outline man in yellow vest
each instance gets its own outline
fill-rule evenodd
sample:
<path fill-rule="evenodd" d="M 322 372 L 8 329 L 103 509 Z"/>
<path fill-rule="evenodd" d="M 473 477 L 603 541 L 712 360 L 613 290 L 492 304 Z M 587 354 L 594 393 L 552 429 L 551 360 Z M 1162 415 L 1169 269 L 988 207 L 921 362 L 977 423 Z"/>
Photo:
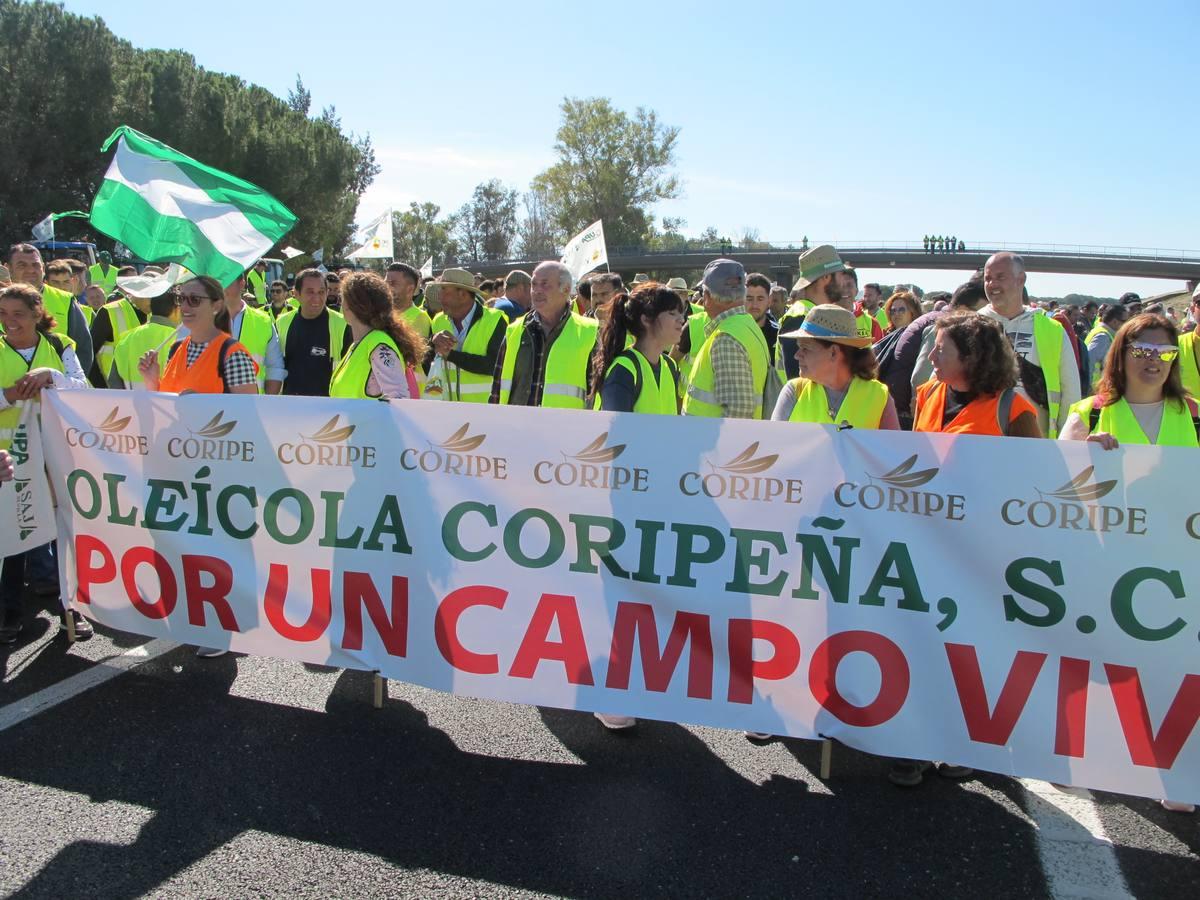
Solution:
<path fill-rule="evenodd" d="M 149 316 L 147 321 L 121 336 L 116 343 L 113 360 L 107 383 L 110 389 L 145 390 L 144 379 L 139 369 L 139 362 L 145 353 L 152 350 L 157 351 L 160 375 L 165 369 L 169 352 L 176 339 L 178 326 L 176 298 L 166 283 L 162 283 L 144 293 L 154 294 L 147 299 Z M 126 293 L 132 296 L 134 288 L 124 288 Z"/>
<path fill-rule="evenodd" d="M 484 305 L 485 294 L 474 286 L 472 274 L 464 269 L 444 269 L 438 279 L 425 285 L 426 296 L 432 295 L 442 309 L 432 321 L 433 338 L 427 362 L 431 363 L 434 355 L 441 357 L 445 362 L 444 399 L 463 402 L 487 403 L 490 397 L 495 370 L 508 325 L 507 317 L 500 311 Z"/>
<path fill-rule="evenodd" d="M 295 289 L 299 299 L 299 308 L 285 313 L 275 321 L 287 376 L 282 389 L 285 395 L 306 396 L 328 396 L 333 372 L 354 339 L 342 314 L 327 307 L 327 286 L 322 273 L 314 268 L 307 268 L 296 274 Z"/>
<path fill-rule="evenodd" d="M 1194 327 L 1191 331 L 1181 334 L 1179 341 L 1180 353 L 1180 368 L 1184 389 L 1195 399 L 1200 400 L 1200 284 L 1193 291 L 1190 309 L 1190 317 Z"/>
<path fill-rule="evenodd" d="M 89 381 L 96 387 L 103 388 L 108 386 L 113 367 L 116 347 L 121 338 L 146 322 L 150 314 L 150 298 L 126 293 L 117 282 L 121 296 L 104 304 L 94 315 L 91 327 L 91 337 L 95 351 L 95 360 L 88 372 Z M 159 271 L 156 267 L 147 267 L 144 275 Z"/>
<path fill-rule="evenodd" d="M 1072 405 L 1081 399 L 1080 377 L 1073 348 L 1065 329 L 1048 315 L 1025 304 L 1026 275 L 1023 260 L 1016 253 L 1002 252 L 989 257 L 984 269 L 984 289 L 989 303 L 978 312 L 999 323 L 1012 344 L 1020 363 L 1019 392 L 1037 408 L 1039 425 L 1046 436 L 1054 439 L 1066 422 Z"/>
<path fill-rule="evenodd" d="M 71 295 L 45 283 L 45 271 L 43 259 L 37 248 L 27 243 L 12 245 L 9 251 L 8 266 L 12 283 L 28 284 L 40 292 L 46 309 L 56 320 L 55 332 L 66 336 L 75 342 L 75 354 L 85 373 L 93 364 L 93 345 L 86 319 L 82 311 Z"/>
<path fill-rule="evenodd" d="M 100 285 L 107 296 L 116 288 L 116 279 L 118 275 L 118 269 L 112 265 L 111 256 L 108 251 L 100 251 L 97 255 L 99 262 L 89 267 L 90 283 Z"/>
<path fill-rule="evenodd" d="M 877 283 L 869 283 L 863 287 L 863 298 L 862 303 L 864 310 L 874 317 L 881 331 L 886 331 L 889 326 L 889 321 L 883 305 L 884 301 L 881 285 Z"/>
<path fill-rule="evenodd" d="M 230 334 L 244 346 L 258 365 L 257 379 L 260 393 L 275 395 L 280 393 L 287 372 L 274 322 L 269 312 L 247 306 L 242 297 L 246 287 L 246 277 L 242 275 L 225 287 L 224 294 L 225 311 L 229 317 Z"/>
<path fill-rule="evenodd" d="M 696 416 L 759 419 L 764 418 L 763 397 L 770 361 L 767 343 L 760 328 L 745 307 L 747 275 L 741 263 L 725 258 L 708 263 L 702 281 L 702 301 L 708 317 L 703 342 L 697 351 L 682 406 L 682 414 Z"/>
<path fill-rule="evenodd" d="M 423 338 L 428 340 L 431 333 L 431 315 L 415 304 L 414 299 L 420 276 L 418 271 L 410 265 L 399 262 L 389 264 L 385 273 L 385 280 L 392 298 L 393 306 L 403 319 Z"/>
<path fill-rule="evenodd" d="M 548 261 L 537 265 L 531 280 L 531 310 L 509 325 L 498 357 L 490 402 L 507 405 L 578 409 L 587 409 L 592 357 L 598 343 L 598 322 L 573 312 L 569 304 L 574 277 L 563 263 Z"/>
<path fill-rule="evenodd" d="M 779 323 L 781 334 L 797 331 L 806 314 L 816 305 L 830 303 L 844 305 L 843 296 L 853 285 L 846 274 L 848 268 L 832 245 L 818 245 L 799 255 L 799 272 L 791 293 L 792 303 Z M 780 338 L 776 354 L 776 369 L 788 380 L 798 377 L 799 371 L 796 357 L 797 343 L 795 338 Z"/>
<path fill-rule="evenodd" d="M 255 264 L 253 268 L 247 272 L 246 278 L 248 287 L 257 299 L 259 308 L 265 308 L 268 302 L 267 265 L 265 260 L 260 259 Z"/>
<path fill-rule="evenodd" d="M 1106 358 L 1114 340 L 1116 332 L 1129 317 L 1128 313 L 1124 306 L 1118 303 L 1101 307 L 1095 323 L 1085 338 L 1085 342 L 1090 370 L 1090 393 L 1094 392 L 1102 374 Z"/>

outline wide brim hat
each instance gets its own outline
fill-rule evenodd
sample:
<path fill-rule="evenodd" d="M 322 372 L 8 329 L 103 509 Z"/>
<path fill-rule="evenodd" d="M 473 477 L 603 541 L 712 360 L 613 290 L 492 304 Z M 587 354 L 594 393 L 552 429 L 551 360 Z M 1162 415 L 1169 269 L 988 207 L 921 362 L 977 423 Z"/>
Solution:
<path fill-rule="evenodd" d="M 636 273 L 633 279 L 632 284 L 638 284 L 650 281 L 649 275 L 645 273 Z"/>
<path fill-rule="evenodd" d="M 855 348 L 865 348 L 872 344 L 872 336 L 858 336 L 857 323 L 853 313 L 843 307 L 832 304 L 823 304 L 814 307 L 809 311 L 797 329 L 780 335 L 781 338 L 814 339 L 841 344 Z"/>
<path fill-rule="evenodd" d="M 842 260 L 833 245 L 819 245 L 799 255 L 798 262 L 800 271 L 792 289 L 806 287 L 823 276 L 834 272 L 847 271 L 848 267 Z"/>
<path fill-rule="evenodd" d="M 681 290 L 691 292 L 685 280 L 680 277 L 673 277 L 667 281 L 666 287 L 671 290 Z"/>
<path fill-rule="evenodd" d="M 426 297 L 438 302 L 441 286 L 448 286 L 466 289 L 472 293 L 481 300 L 485 299 L 483 294 L 474 283 L 474 276 L 470 271 L 460 268 L 449 268 L 443 270 L 435 280 L 426 283 L 423 290 Z"/>

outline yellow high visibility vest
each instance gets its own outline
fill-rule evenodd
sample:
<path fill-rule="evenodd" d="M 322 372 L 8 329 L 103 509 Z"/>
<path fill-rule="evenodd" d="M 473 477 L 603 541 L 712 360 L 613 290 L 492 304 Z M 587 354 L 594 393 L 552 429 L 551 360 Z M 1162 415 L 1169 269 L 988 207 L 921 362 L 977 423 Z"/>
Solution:
<path fill-rule="evenodd" d="M 102 269 L 101 265 L 99 263 L 89 266 L 89 272 L 90 282 L 103 288 L 106 296 L 112 292 L 116 287 L 117 267 L 110 265 L 106 273 Z"/>
<path fill-rule="evenodd" d="M 1200 341 L 1196 341 L 1196 331 L 1191 331 L 1179 337 L 1180 363 L 1180 371 L 1185 391 L 1195 399 L 1200 399 Z"/>
<path fill-rule="evenodd" d="M 264 306 L 268 303 L 267 288 L 266 277 L 258 273 L 256 269 L 250 269 L 246 275 L 246 280 L 258 302 Z"/>
<path fill-rule="evenodd" d="M 336 310 L 327 308 L 331 360 L 335 363 L 343 357 L 346 326 L 344 316 Z M 286 360 L 287 348 L 287 336 L 293 322 L 298 314 L 298 310 L 291 310 L 279 316 L 276 322 L 276 326 L 282 353 Z"/>
<path fill-rule="evenodd" d="M 801 377 L 790 382 L 798 398 L 789 418 L 793 422 L 828 424 L 846 424 L 859 429 L 878 429 L 889 395 L 887 386 L 879 381 L 854 377 L 837 411 L 830 410 L 828 394 L 825 387 L 809 379 Z"/>
<path fill-rule="evenodd" d="M 490 397 L 493 375 L 472 373 L 455 366 L 453 376 L 446 377 L 446 390 L 445 399 L 462 402 L 488 403 Z M 479 305 L 476 315 L 463 340 L 462 352 L 475 355 L 485 355 L 496 329 L 507 327 L 507 317 L 500 311 Z M 431 322 L 431 333 L 447 332 L 453 334 L 453 326 L 449 317 L 443 312 L 439 312 Z"/>
<path fill-rule="evenodd" d="M 41 291 L 44 308 L 54 317 L 56 323 L 53 329 L 54 333 L 67 337 L 70 311 L 75 299 L 68 293 L 45 283 Z"/>
<path fill-rule="evenodd" d="M 257 378 L 259 394 L 264 393 L 266 378 L 266 353 L 272 337 L 275 332 L 274 323 L 269 313 L 245 305 L 241 315 L 239 334 L 233 335 L 248 351 L 257 365 Z"/>
<path fill-rule="evenodd" d="M 541 406 L 547 408 L 584 409 L 586 404 L 587 382 L 587 366 L 598 337 L 598 324 L 596 320 L 571 312 L 545 358 L 544 388 Z M 509 402 L 518 351 L 525 328 L 525 318 L 522 317 L 508 326 L 506 334 L 506 349 L 500 380 L 499 402 L 502 406 Z"/>
<path fill-rule="evenodd" d="M 633 376 L 637 392 L 633 412 L 638 413 L 674 415 L 678 413 L 678 391 L 677 384 L 678 374 L 674 362 L 664 353 L 660 358 L 659 371 L 657 376 L 648 360 L 632 346 L 619 354 L 609 366 L 605 374 L 606 380 L 617 367 L 625 369 Z M 604 409 L 601 400 L 602 386 L 599 387 L 594 405 L 596 409 Z"/>
<path fill-rule="evenodd" d="M 360 341 L 352 345 L 334 371 L 331 380 L 329 396 L 335 398 L 384 400 L 385 398 L 371 398 L 366 392 L 367 383 L 372 373 L 370 359 L 372 353 L 379 345 L 388 345 L 396 354 L 403 369 L 407 364 L 394 341 L 386 332 L 377 329 L 371 331 Z"/>
<path fill-rule="evenodd" d="M 1127 401 L 1122 397 L 1117 402 L 1101 408 L 1098 422 L 1092 433 L 1103 432 L 1113 435 L 1122 444 L 1147 445 L 1151 443 L 1139 424 Z M 1180 404 L 1166 399 L 1158 436 L 1154 443 L 1159 446 L 1199 447 L 1197 434 L 1191 413 L 1186 404 Z M 1095 398 L 1087 397 L 1071 406 L 1071 411 L 1079 415 L 1085 424 L 1089 424 Z"/>
<path fill-rule="evenodd" d="M 105 379 L 109 377 L 113 363 L 115 347 L 122 337 L 141 324 L 135 308 L 128 299 L 122 298 L 105 304 L 101 309 L 107 311 L 112 328 L 113 340 L 95 349 L 96 360 Z"/>
<path fill-rule="evenodd" d="M 413 304 L 401 313 L 401 318 L 412 327 L 423 338 L 428 340 L 431 334 L 432 325 L 432 321 L 428 313 L 423 309 Z"/>
<path fill-rule="evenodd" d="M 1037 349 L 1040 364 L 1046 384 L 1048 403 L 1048 414 L 1047 437 L 1054 440 L 1058 433 L 1058 417 L 1061 410 L 1062 391 L 1060 366 L 1064 331 L 1062 325 L 1040 310 L 1033 316 L 1034 332 L 1034 342 Z"/>
<path fill-rule="evenodd" d="M 856 317 L 856 324 L 858 337 L 873 338 L 873 327 L 874 319 L 870 314 L 865 311 Z"/>
<path fill-rule="evenodd" d="M 0 389 L 8 389 L 31 370 L 46 367 L 61 372 L 65 370 L 59 349 L 74 348 L 74 341 L 64 336 L 43 334 L 39 332 L 37 345 L 33 357 L 29 363 L 1 337 L 0 340 Z M 20 419 L 21 407 L 16 403 L 0 411 L 0 450 L 9 450 Z"/>
<path fill-rule="evenodd" d="M 113 362 L 119 375 L 127 388 L 132 389 L 139 387 L 145 382 L 137 365 L 142 357 L 148 351 L 157 349 L 158 353 L 160 376 L 164 372 L 177 329 L 174 325 L 166 325 L 156 322 L 148 322 L 135 328 L 121 337 L 115 348 Z"/>
<path fill-rule="evenodd" d="M 762 396 L 766 381 L 769 362 L 769 350 L 761 330 L 751 315 L 745 312 L 721 320 L 703 342 L 692 369 L 691 378 L 684 397 L 682 411 L 684 415 L 708 417 L 722 417 L 725 412 L 715 396 L 715 374 L 713 370 L 711 356 L 713 343 L 719 334 L 728 334 L 740 343 L 745 350 L 751 363 L 756 402 L 753 418 L 763 419 Z"/>
<path fill-rule="evenodd" d="M 709 317 L 701 306 L 699 312 L 695 312 L 687 319 L 686 328 L 689 335 L 689 351 L 680 362 L 678 366 L 681 386 L 686 388 L 695 360 L 704 341 L 704 331 L 709 321 Z"/>

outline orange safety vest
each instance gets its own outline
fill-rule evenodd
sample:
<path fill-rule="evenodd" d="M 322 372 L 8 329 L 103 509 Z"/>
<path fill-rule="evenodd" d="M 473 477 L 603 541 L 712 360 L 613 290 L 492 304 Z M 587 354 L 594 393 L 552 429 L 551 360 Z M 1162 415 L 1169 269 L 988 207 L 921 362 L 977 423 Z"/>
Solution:
<path fill-rule="evenodd" d="M 917 410 L 912 431 L 920 432 L 959 433 L 998 436 L 1006 436 L 1008 429 L 999 422 L 1000 394 L 978 397 L 966 405 L 950 422 L 943 426 L 948 386 L 935 378 L 917 388 L 916 403 Z M 1020 395 L 1013 392 L 1008 425 L 1022 414 L 1028 412 L 1036 415 L 1036 411 L 1030 402 Z"/>
<path fill-rule="evenodd" d="M 190 343 L 190 336 L 174 347 L 160 382 L 159 391 L 179 394 L 186 393 L 220 394 L 226 392 L 226 386 L 221 373 L 221 365 L 229 353 L 239 350 L 250 354 L 243 345 L 223 332 L 210 341 L 190 368 L 187 364 L 187 349 Z"/>

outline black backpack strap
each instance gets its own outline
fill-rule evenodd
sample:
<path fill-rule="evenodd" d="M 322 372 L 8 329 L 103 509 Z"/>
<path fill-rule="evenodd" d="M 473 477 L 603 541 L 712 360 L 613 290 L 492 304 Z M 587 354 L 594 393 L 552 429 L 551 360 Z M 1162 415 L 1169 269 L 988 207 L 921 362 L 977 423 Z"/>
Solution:
<path fill-rule="evenodd" d="M 43 332 L 43 336 L 55 351 L 61 359 L 66 348 L 66 344 L 58 334 L 51 332 Z"/>
<path fill-rule="evenodd" d="M 217 369 L 218 373 L 223 385 L 223 393 L 230 393 L 228 384 L 226 383 L 224 370 L 225 362 L 233 348 L 235 342 L 232 337 L 227 336 L 223 341 L 219 350 Z"/>
<path fill-rule="evenodd" d="M 619 357 L 626 359 L 632 364 L 633 370 L 635 403 L 640 396 L 643 388 L 642 371 L 637 357 L 627 348 L 619 354 Z"/>
<path fill-rule="evenodd" d="M 1093 399 L 1093 405 L 1089 413 L 1089 434 L 1094 433 L 1099 423 L 1102 407 L 1100 404 L 1100 398 L 1097 394 Z"/>
<path fill-rule="evenodd" d="M 1011 413 L 1014 400 L 1015 389 L 1010 387 L 1000 395 L 997 412 L 997 423 L 1001 434 L 1008 437 L 1011 421 Z"/>
<path fill-rule="evenodd" d="M 172 359 L 181 347 L 183 343 L 182 341 L 176 341 L 171 347 L 168 352 L 168 360 Z"/>

